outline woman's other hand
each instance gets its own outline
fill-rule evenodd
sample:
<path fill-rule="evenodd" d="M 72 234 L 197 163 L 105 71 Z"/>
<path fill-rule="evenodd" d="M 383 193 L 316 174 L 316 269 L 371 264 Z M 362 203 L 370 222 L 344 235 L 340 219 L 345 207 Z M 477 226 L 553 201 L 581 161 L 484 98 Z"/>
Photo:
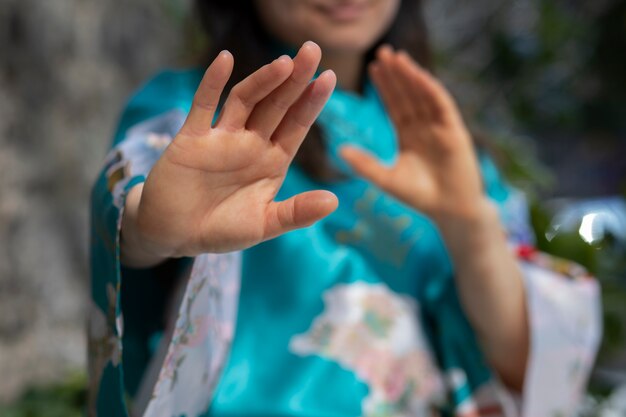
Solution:
<path fill-rule="evenodd" d="M 294 229 L 305 227 L 326 216 L 336 209 L 338 202 L 335 194 L 320 190 L 303 193 L 281 202 L 274 201 L 295 153 L 334 89 L 336 78 L 333 72 L 327 70 L 311 83 L 321 57 L 320 47 L 307 41 L 294 59 L 284 56 L 264 66 L 232 88 L 215 124 L 213 120 L 223 90 L 232 72 L 233 58 L 229 52 L 221 52 L 207 70 L 196 92 L 190 112 L 182 128 L 151 171 L 144 184 L 132 188 L 127 198 L 122 225 L 122 260 L 127 266 L 143 267 L 153 265 L 167 258 L 241 250 Z"/>
<path fill-rule="evenodd" d="M 377 53 L 377 58 L 369 67 L 372 80 L 379 92 L 397 131 L 400 150 L 395 166 L 388 167 L 369 154 L 355 147 L 347 146 L 341 150 L 342 156 L 356 172 L 406 204 L 436 220 L 444 220 L 451 217 L 464 218 L 478 215 L 484 207 L 484 198 L 478 164 L 471 137 L 452 97 L 438 81 L 404 52 L 394 52 L 389 46 L 382 46 Z"/>
<path fill-rule="evenodd" d="M 529 349 L 529 330 L 521 271 L 507 245 L 506 238 L 496 206 L 484 195 L 478 162 L 470 135 L 451 96 L 441 84 L 403 52 L 395 53 L 388 47 L 382 47 L 371 69 L 371 77 L 379 91 L 397 130 L 400 149 L 399 156 L 394 166 L 386 167 L 372 156 L 354 147 L 347 147 L 342 150 L 342 155 L 355 171 L 400 200 L 433 219 L 437 224 L 455 265 L 455 278 L 462 305 L 477 334 L 487 358 L 504 384 L 517 391 L 522 390 Z"/>

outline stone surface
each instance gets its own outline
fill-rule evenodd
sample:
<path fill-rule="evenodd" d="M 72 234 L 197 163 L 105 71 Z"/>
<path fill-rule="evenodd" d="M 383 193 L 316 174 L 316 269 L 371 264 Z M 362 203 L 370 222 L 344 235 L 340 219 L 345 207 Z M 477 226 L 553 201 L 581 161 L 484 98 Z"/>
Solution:
<path fill-rule="evenodd" d="M 51 382 L 72 369 L 83 369 L 85 361 L 84 317 L 88 283 L 88 204 L 90 188 L 104 156 L 120 110 L 129 93 L 160 67 L 176 65 L 182 55 L 180 22 L 174 7 L 184 8 L 188 2 L 136 0 L 130 2 L 117 0 L 103 2 L 74 0 L 0 0 L 0 180 L 0 375 L 0 401 L 12 399 L 28 384 Z"/>

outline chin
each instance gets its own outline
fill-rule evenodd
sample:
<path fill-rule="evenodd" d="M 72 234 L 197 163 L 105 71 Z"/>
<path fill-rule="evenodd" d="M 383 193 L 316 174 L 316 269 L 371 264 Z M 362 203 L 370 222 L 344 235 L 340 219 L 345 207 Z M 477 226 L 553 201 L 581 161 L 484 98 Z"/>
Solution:
<path fill-rule="evenodd" d="M 378 40 L 383 35 L 377 36 L 364 37 L 362 30 L 345 30 L 341 31 L 329 31 L 323 34 L 313 35 L 312 39 L 319 44 L 323 51 L 328 52 L 342 52 L 363 53 L 368 51 Z"/>

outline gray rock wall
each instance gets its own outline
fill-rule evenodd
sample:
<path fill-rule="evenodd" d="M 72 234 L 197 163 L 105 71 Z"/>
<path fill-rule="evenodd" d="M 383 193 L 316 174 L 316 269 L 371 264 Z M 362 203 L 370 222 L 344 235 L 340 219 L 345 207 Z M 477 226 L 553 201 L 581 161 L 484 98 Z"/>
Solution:
<path fill-rule="evenodd" d="M 88 281 L 88 203 L 90 188 L 105 154 L 119 112 L 127 96 L 143 80 L 161 67 L 177 64 L 181 55 L 181 32 L 177 13 L 187 2 L 143 0 L 126 1 L 40 0 L 0 0 L 0 376 L 0 401 L 12 398 L 27 384 L 55 380 L 71 369 L 82 369 L 85 362 L 84 315 Z"/>

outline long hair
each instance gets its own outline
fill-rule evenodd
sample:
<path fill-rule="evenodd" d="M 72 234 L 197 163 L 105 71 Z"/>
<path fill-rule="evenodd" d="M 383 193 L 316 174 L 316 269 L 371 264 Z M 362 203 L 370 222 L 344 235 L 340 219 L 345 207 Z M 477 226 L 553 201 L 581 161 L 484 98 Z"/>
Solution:
<path fill-rule="evenodd" d="M 226 91 L 260 67 L 275 58 L 275 43 L 262 25 L 253 1 L 249 0 L 195 0 L 195 8 L 202 24 L 209 37 L 210 44 L 207 56 L 203 57 L 203 64 L 208 64 L 209 59 L 225 49 L 231 51 L 236 58 L 237 62 Z M 366 54 L 362 71 L 364 75 L 366 67 L 374 58 L 374 50 L 384 42 L 406 51 L 424 67 L 431 69 L 431 51 L 429 47 L 427 31 L 422 10 L 422 0 L 402 0 L 396 17 L 389 29 Z M 323 139 L 323 132 L 318 125 L 314 123 L 295 158 L 295 163 L 314 179 L 321 182 L 341 178 L 341 174 L 329 163 Z"/>

